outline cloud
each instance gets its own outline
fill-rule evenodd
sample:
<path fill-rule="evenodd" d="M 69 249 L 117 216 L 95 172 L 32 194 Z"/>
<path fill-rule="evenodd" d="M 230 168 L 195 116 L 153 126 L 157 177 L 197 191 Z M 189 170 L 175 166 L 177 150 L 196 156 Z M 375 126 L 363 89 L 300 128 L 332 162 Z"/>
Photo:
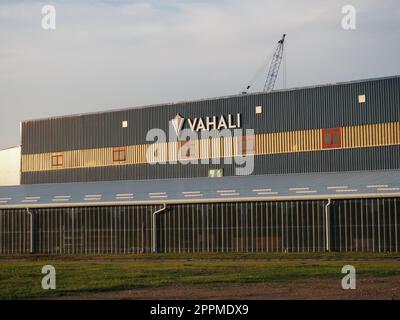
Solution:
<path fill-rule="evenodd" d="M 0 5 L 0 147 L 18 144 L 19 120 L 59 115 L 233 94 L 241 92 L 265 59 L 269 56 L 283 32 L 287 32 L 287 87 L 293 87 L 396 74 L 400 74 L 399 47 L 400 3 L 396 1 L 351 0 L 357 10 L 357 31 L 344 31 L 340 25 L 342 7 L 347 1 L 288 0 L 280 1 L 257 0 L 203 1 L 52 1 L 57 11 L 57 28 L 54 32 L 41 30 L 41 8 L 46 2 L 24 1 L 3 1 Z M 277 83 L 278 88 L 283 85 L 281 77 Z"/>

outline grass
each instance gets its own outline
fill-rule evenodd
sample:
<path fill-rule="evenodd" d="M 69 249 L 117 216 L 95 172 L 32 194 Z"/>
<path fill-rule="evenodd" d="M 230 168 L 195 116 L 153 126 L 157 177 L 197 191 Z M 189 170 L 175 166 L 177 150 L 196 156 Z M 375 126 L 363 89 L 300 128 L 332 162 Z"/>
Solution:
<path fill-rule="evenodd" d="M 345 254 L 341 253 L 317 254 L 270 254 L 250 253 L 246 254 L 218 253 L 210 254 L 188 254 L 118 255 L 97 256 L 93 255 L 61 256 L 30 255 L 14 256 L 0 256 L 0 299 L 27 299 L 36 297 L 59 296 L 100 291 L 111 291 L 140 288 L 149 288 L 173 285 L 211 285 L 239 283 L 258 283 L 287 282 L 297 280 L 315 278 L 340 280 L 343 276 L 340 271 L 345 264 L 355 265 L 357 272 L 357 277 L 379 277 L 400 275 L 400 254 Z M 42 277 L 41 270 L 46 263 L 52 265 L 56 268 L 57 276 L 57 289 L 48 291 L 41 288 Z"/>

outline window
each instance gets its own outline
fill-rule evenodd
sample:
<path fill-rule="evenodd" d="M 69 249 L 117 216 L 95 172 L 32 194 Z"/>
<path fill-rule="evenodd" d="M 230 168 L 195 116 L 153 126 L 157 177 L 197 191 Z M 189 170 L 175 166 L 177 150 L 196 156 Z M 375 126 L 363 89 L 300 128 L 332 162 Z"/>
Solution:
<path fill-rule="evenodd" d="M 218 178 L 223 177 L 223 169 L 210 169 L 208 174 L 209 178 Z"/>
<path fill-rule="evenodd" d="M 341 130 L 341 128 L 330 128 L 328 129 L 322 129 L 322 148 L 338 148 L 342 147 Z"/>
<path fill-rule="evenodd" d="M 239 136 L 238 139 L 238 146 L 237 151 L 238 149 L 238 155 L 245 155 L 254 154 L 255 152 L 255 136 L 253 135 L 250 135 L 246 136 Z"/>
<path fill-rule="evenodd" d="M 62 167 L 63 165 L 63 154 L 53 154 L 52 157 L 52 167 Z"/>
<path fill-rule="evenodd" d="M 366 103 L 366 95 L 360 95 L 359 94 L 358 99 L 359 104 L 363 104 Z"/>
<path fill-rule="evenodd" d="M 262 114 L 262 106 L 256 106 L 256 114 Z"/>
<path fill-rule="evenodd" d="M 190 140 L 188 141 L 179 141 L 179 155 L 181 160 L 195 159 L 198 158 L 198 152 L 197 152 L 195 140 Z"/>
<path fill-rule="evenodd" d="M 126 147 L 116 147 L 118 148 L 113 148 L 113 162 L 122 162 L 126 161 Z"/>
<path fill-rule="evenodd" d="M 124 120 L 123 122 L 122 120 L 122 128 L 128 128 L 128 121 Z"/>

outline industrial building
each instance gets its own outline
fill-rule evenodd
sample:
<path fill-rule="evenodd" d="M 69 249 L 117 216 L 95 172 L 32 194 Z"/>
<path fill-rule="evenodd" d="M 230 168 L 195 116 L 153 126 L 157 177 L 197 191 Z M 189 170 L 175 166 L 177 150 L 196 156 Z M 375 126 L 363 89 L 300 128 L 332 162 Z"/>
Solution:
<path fill-rule="evenodd" d="M 345 251 L 398 252 L 400 243 L 400 76 L 277 91 L 246 94 L 209 99 L 27 121 L 21 122 L 20 186 L 0 187 L 0 253 L 124 253 L 169 252 L 300 252 Z M 151 131 L 166 132 L 167 140 L 148 139 Z M 250 163 L 251 170 L 244 175 L 237 169 Z M 183 132 L 194 134 L 198 139 L 187 139 Z M 216 136 L 206 134 L 222 132 L 232 135 Z"/>

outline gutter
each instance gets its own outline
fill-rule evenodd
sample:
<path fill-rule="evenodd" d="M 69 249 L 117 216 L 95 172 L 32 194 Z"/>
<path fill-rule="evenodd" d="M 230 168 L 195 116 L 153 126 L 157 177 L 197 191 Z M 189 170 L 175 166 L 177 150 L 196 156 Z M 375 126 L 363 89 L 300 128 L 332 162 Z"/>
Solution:
<path fill-rule="evenodd" d="M 162 208 L 154 212 L 153 213 L 152 217 L 153 227 L 153 236 L 152 240 L 153 244 L 153 248 L 152 249 L 153 253 L 155 253 L 157 252 L 156 241 L 157 240 L 156 237 L 156 215 L 165 211 L 167 206 L 164 202 L 163 207 L 164 208 Z"/>
<path fill-rule="evenodd" d="M 329 194 L 325 195 L 311 196 L 286 196 L 264 197 L 252 197 L 212 198 L 198 199 L 200 198 L 192 199 L 173 199 L 164 201 L 165 204 L 190 204 L 232 202 L 263 202 L 286 201 L 301 201 L 306 200 L 310 201 L 319 200 L 327 200 L 327 196 L 332 200 L 363 199 L 375 199 L 396 198 L 400 198 L 400 193 L 388 193 L 376 194 L 378 193 L 365 194 L 343 195 L 344 194 L 333 195 Z M 46 203 L 30 204 L 28 208 L 32 209 L 39 208 L 53 208 L 76 207 L 105 206 L 118 206 L 141 205 L 155 205 L 159 204 L 159 200 L 137 200 L 135 201 L 108 201 L 100 202 L 102 201 L 90 202 L 52 203 Z M 0 209 L 26 209 L 28 204 L 7 204 L 5 205 L 0 205 Z"/>

